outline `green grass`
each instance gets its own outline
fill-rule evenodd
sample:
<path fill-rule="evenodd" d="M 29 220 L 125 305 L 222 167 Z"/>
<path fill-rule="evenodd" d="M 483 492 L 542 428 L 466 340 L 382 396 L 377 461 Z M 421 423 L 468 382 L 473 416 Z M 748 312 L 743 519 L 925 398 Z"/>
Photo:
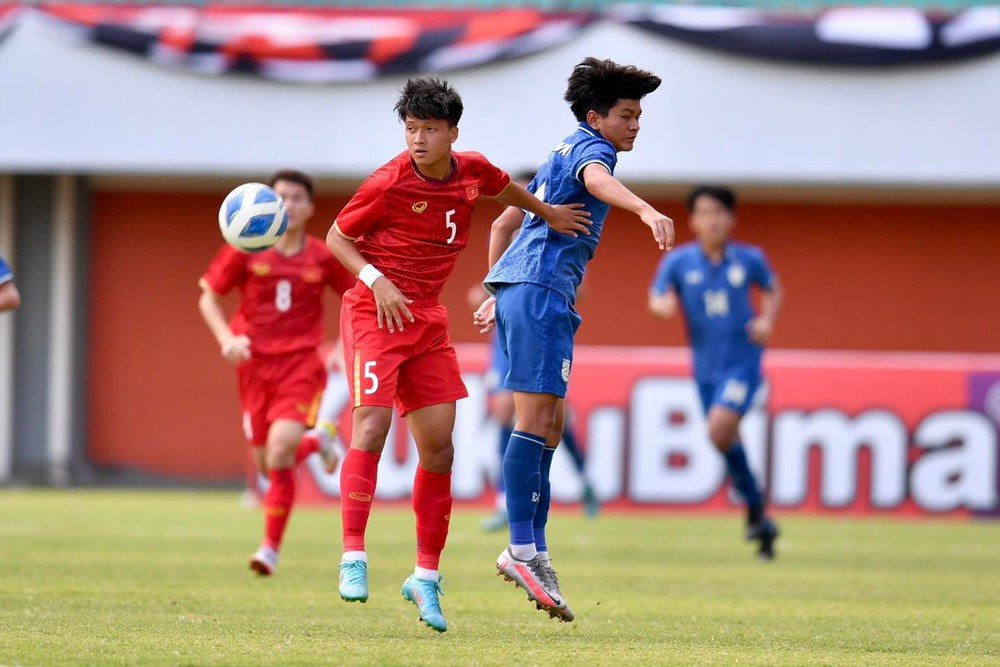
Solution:
<path fill-rule="evenodd" d="M 559 624 L 531 607 L 522 592 L 494 577 L 492 563 L 505 538 L 478 531 L 483 512 L 456 510 L 443 566 L 448 633 L 439 635 L 416 621 L 416 610 L 399 596 L 399 584 L 412 568 L 413 528 L 411 511 L 399 506 L 377 506 L 369 528 L 372 597 L 367 605 L 342 603 L 336 594 L 340 520 L 337 511 L 301 509 L 294 515 L 276 577 L 255 578 L 245 565 L 260 533 L 261 515 L 238 508 L 236 493 L 0 491 L 0 665 L 156 664 L 398 664 L 515 665 L 696 664 L 893 665 L 1000 664 L 1000 525 L 979 522 L 835 519 L 797 516 L 784 518 L 778 562 L 756 563 L 736 516 L 607 515 L 590 522 L 572 511 L 556 511 L 549 530 L 561 582 L 578 618 L 574 624 Z"/>

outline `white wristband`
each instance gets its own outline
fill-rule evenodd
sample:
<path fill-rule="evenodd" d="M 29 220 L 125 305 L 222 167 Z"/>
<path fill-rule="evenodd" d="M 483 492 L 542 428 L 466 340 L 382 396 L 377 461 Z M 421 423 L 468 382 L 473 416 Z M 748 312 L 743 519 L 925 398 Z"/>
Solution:
<path fill-rule="evenodd" d="M 360 280 L 370 288 L 377 279 L 383 275 L 375 266 L 369 263 L 362 267 L 358 275 L 359 280 Z"/>

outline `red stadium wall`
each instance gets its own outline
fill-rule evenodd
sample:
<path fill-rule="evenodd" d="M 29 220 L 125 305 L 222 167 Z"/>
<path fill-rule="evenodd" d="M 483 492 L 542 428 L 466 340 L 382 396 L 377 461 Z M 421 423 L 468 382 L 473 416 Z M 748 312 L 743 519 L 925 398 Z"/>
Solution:
<path fill-rule="evenodd" d="M 93 198 L 89 359 L 88 456 L 96 464 L 201 480 L 233 478 L 242 474 L 244 462 L 233 371 L 222 360 L 197 311 L 197 280 L 220 242 L 215 221 L 220 194 L 98 191 Z M 739 239 L 765 247 L 789 294 L 773 347 L 792 348 L 997 352 L 1000 327 L 1000 237 L 995 228 L 999 206 L 746 204 L 740 211 Z M 643 227 L 628 216 L 614 214 L 608 221 L 605 238 L 590 271 L 580 308 L 584 318 L 578 342 L 591 345 L 682 345 L 684 340 L 679 322 L 655 323 L 645 315 L 645 290 L 660 255 Z M 452 311 L 454 339 L 461 342 L 478 341 L 465 300 L 466 289 L 483 276 L 489 223 L 498 207 L 483 205 L 468 248 L 443 298 Z M 312 231 L 322 236 L 345 199 L 321 197 Z M 679 241 L 690 239 L 679 202 L 660 202 L 660 209 L 678 218 Z M 334 336 L 339 305 L 331 297 L 327 331 Z"/>

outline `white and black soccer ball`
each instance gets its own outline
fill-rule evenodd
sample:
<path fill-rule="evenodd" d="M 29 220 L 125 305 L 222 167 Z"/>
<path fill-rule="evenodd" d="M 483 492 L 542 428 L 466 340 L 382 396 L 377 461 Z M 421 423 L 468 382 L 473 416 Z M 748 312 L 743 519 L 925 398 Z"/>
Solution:
<path fill-rule="evenodd" d="M 226 242 L 243 252 L 258 252 L 274 246 L 280 239 L 287 227 L 287 214 L 283 201 L 270 186 L 259 183 L 248 183 L 239 186 L 228 194 L 220 207 L 219 216 L 220 229 Z"/>

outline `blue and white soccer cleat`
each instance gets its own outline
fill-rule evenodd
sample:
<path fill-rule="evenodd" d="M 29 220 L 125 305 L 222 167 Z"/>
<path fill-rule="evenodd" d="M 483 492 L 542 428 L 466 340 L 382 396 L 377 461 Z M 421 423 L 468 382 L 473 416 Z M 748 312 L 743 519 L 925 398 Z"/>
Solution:
<path fill-rule="evenodd" d="M 367 572 L 367 562 L 358 559 L 341 562 L 340 567 L 339 590 L 340 597 L 345 601 L 366 603 L 369 596 Z"/>
<path fill-rule="evenodd" d="M 404 582 L 401 589 L 402 596 L 407 600 L 414 603 L 419 611 L 419 619 L 436 631 L 444 633 L 447 629 L 447 622 L 443 615 L 439 601 L 439 595 L 443 596 L 444 594 L 440 586 L 441 579 L 440 575 L 437 581 L 430 581 L 417 578 L 411 575 Z"/>
<path fill-rule="evenodd" d="M 268 576 L 274 573 L 276 569 L 278 560 L 278 552 L 269 546 L 261 546 L 254 554 L 249 563 L 250 568 L 262 576 Z"/>

